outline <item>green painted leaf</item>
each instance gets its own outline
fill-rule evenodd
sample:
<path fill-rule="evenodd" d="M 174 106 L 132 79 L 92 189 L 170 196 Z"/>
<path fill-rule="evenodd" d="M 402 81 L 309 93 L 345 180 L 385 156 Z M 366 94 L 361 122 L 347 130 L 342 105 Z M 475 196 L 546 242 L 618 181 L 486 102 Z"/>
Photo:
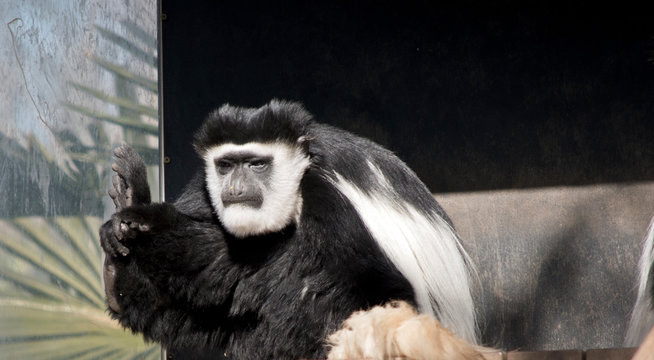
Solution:
<path fill-rule="evenodd" d="M 0 358 L 15 359 L 159 359 L 159 346 L 145 343 L 142 338 L 122 328 L 115 320 L 111 319 L 105 309 L 100 272 L 102 259 L 97 231 L 102 219 L 94 217 L 55 217 L 49 218 L 34 216 L 0 221 L 0 256 L 4 260 L 0 265 Z"/>

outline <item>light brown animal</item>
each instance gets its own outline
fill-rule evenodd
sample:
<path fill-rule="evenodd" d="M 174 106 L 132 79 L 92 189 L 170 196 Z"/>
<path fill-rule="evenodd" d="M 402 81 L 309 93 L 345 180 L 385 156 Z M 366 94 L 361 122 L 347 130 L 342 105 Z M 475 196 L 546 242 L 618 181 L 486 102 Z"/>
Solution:
<path fill-rule="evenodd" d="M 497 354 L 498 350 L 473 345 L 457 337 L 432 316 L 425 314 L 418 314 L 414 308 L 406 302 L 398 301 L 381 306 L 377 306 L 365 311 L 359 311 L 352 314 L 344 323 L 341 329 L 329 336 L 328 342 L 331 346 L 328 356 L 328 360 L 363 359 L 404 359 L 427 360 L 485 360 L 485 354 Z"/>

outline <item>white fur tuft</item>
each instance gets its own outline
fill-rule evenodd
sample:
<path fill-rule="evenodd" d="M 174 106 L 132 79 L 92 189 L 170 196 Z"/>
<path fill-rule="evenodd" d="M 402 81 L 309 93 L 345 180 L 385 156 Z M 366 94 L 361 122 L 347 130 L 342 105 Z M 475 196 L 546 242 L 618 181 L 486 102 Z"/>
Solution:
<path fill-rule="evenodd" d="M 649 278 L 651 268 L 654 261 L 654 218 L 652 218 L 645 238 L 643 252 L 639 264 L 640 272 L 638 293 L 636 302 L 632 313 L 630 322 L 625 341 L 625 346 L 630 347 L 638 347 L 645 337 L 654 326 L 654 305 L 652 295 L 653 279 Z"/>
<path fill-rule="evenodd" d="M 384 252 L 411 284 L 415 292 L 416 299 L 421 312 L 436 315 L 443 324 L 456 334 L 469 342 L 477 343 L 477 335 L 474 305 L 470 289 L 471 270 L 468 265 L 470 262 L 455 233 L 445 220 L 436 213 L 424 214 L 408 203 L 404 201 L 400 197 L 377 167 L 370 163 L 370 167 L 384 191 L 368 195 L 354 184 L 344 179 L 340 174 L 336 174 L 335 186 L 351 201 L 367 228 Z"/>
<path fill-rule="evenodd" d="M 302 199 L 299 189 L 299 185 L 306 169 L 310 163 L 309 158 L 299 148 L 291 146 L 285 143 L 250 143 L 239 145 L 229 143 L 209 148 L 204 155 L 206 170 L 206 180 L 213 207 L 221 222 L 229 232 L 238 237 L 245 237 L 255 235 L 261 235 L 281 230 L 288 225 L 298 221 L 302 206 Z M 273 158 L 271 179 L 267 188 L 263 190 L 264 197 L 262 205 L 259 209 L 236 204 L 225 208 L 221 198 L 222 189 L 226 180 L 219 177 L 215 168 L 214 159 L 231 152 L 241 152 L 246 151 Z"/>

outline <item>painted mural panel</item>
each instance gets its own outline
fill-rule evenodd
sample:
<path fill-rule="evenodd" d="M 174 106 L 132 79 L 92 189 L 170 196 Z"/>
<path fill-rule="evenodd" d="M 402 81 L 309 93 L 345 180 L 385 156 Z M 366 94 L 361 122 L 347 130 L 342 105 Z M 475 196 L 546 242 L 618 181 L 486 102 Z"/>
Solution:
<path fill-rule="evenodd" d="M 98 239 L 98 227 L 115 209 L 107 194 L 111 181 L 112 149 L 124 142 L 134 146 L 146 159 L 154 199 L 158 198 L 159 180 L 157 4 L 154 0 L 137 1 L 28 1 L 10 0 L 0 2 L 0 19 L 4 25 L 0 33 L 0 221 L 0 359 L 92 359 L 159 358 L 159 348 L 124 330 L 106 314 L 101 276 L 102 254 Z"/>

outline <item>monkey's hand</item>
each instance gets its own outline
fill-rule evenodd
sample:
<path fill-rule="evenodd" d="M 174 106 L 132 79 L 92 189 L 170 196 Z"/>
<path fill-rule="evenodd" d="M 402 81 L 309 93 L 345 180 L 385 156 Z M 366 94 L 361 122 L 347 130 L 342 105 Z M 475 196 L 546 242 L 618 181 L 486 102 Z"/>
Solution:
<path fill-rule="evenodd" d="M 101 227 L 100 231 L 101 243 L 104 250 L 107 255 L 113 257 L 127 256 L 130 254 L 129 243 L 139 238 L 146 239 L 153 229 L 158 210 L 166 210 L 168 206 L 161 206 L 165 204 L 159 204 L 150 206 L 132 206 L 125 209 L 112 215 L 111 219 Z M 167 217 L 163 212 L 160 216 Z"/>
<path fill-rule="evenodd" d="M 151 200 L 150 190 L 147 181 L 146 167 L 144 162 L 137 152 L 127 145 L 122 145 L 114 150 L 115 161 L 112 165 L 112 170 L 117 173 L 112 178 L 114 188 L 109 191 L 109 195 L 112 199 L 116 207 L 116 211 L 120 211 L 132 205 L 142 205 L 149 204 Z"/>
<path fill-rule="evenodd" d="M 117 213 L 112 216 L 111 220 L 107 221 L 100 229 L 100 239 L 102 248 L 106 254 L 102 272 L 104 281 L 106 300 L 109 307 L 113 312 L 118 313 L 122 311 L 120 304 L 120 294 L 116 289 L 116 283 L 119 269 L 125 268 L 124 259 L 131 252 L 125 243 L 127 239 L 136 237 L 136 231 L 140 229 L 147 230 L 145 226 L 140 226 L 135 222 L 130 221 L 129 217 L 121 216 L 121 213 Z"/>
<path fill-rule="evenodd" d="M 122 296 L 120 292 L 116 290 L 116 284 L 119 270 L 124 272 L 125 263 L 130 252 L 129 244 L 130 240 L 148 242 L 153 242 L 148 237 L 152 228 L 152 224 L 147 217 L 153 216 L 153 208 L 156 209 L 157 205 L 138 205 L 129 207 L 112 215 L 111 219 L 101 226 L 100 231 L 100 239 L 102 248 L 106 254 L 102 272 L 105 286 L 106 301 L 110 309 L 116 313 L 121 313 L 122 309 L 120 299 Z"/>
<path fill-rule="evenodd" d="M 149 229 L 147 224 L 141 224 L 137 221 L 133 221 L 128 217 L 121 216 L 121 213 L 115 213 L 100 229 L 100 235 L 101 245 L 108 258 L 109 257 L 114 258 L 129 256 L 130 251 L 126 244 L 128 240 L 136 238 L 139 232 L 147 232 Z"/>
<path fill-rule="evenodd" d="M 106 255 L 103 267 L 103 274 L 105 285 L 106 300 L 110 310 L 116 315 L 126 310 L 125 305 L 136 298 L 143 297 L 145 292 L 156 299 L 162 297 L 152 295 L 160 291 L 153 288 L 159 286 L 159 282 L 164 283 L 169 279 L 170 258 L 185 260 L 176 253 L 186 251 L 183 246 L 175 246 L 177 237 L 173 230 L 180 225 L 179 221 L 180 215 L 172 205 L 163 203 L 146 205 L 134 205 L 116 213 L 100 227 L 100 240 L 102 248 Z M 172 231 L 172 236 L 166 235 Z M 168 287 L 161 285 L 164 290 Z"/>
<path fill-rule="evenodd" d="M 151 252 L 174 240 L 176 229 L 181 226 L 180 222 L 183 217 L 171 203 L 156 203 L 148 205 L 133 205 L 113 214 L 110 220 L 105 223 L 100 229 L 100 236 L 102 248 L 108 256 L 116 258 L 126 257 L 136 249 L 143 252 L 146 257 L 151 257 Z"/>

